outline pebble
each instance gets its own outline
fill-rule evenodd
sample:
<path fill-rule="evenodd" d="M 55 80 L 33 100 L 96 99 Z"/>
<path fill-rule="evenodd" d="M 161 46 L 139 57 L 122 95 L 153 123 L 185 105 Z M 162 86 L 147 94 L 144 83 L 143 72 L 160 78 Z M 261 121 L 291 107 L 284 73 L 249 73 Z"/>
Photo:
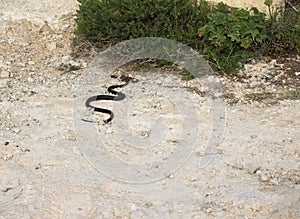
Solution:
<path fill-rule="evenodd" d="M 262 182 L 266 182 L 270 180 L 270 178 L 268 172 L 260 170 L 258 170 L 257 172 L 256 170 L 256 174 L 259 176 L 259 180 Z"/>
<path fill-rule="evenodd" d="M 169 179 L 174 179 L 174 175 L 172 174 L 171 174 L 167 176 Z"/>
<path fill-rule="evenodd" d="M 199 178 L 193 177 L 195 178 L 191 178 L 190 181 L 190 182 L 194 182 L 199 181 Z"/>
<path fill-rule="evenodd" d="M 28 76 L 27 81 L 31 83 L 35 81 L 34 80 L 32 77 L 29 77 Z"/>
<path fill-rule="evenodd" d="M 4 88 L 8 86 L 6 85 L 11 81 L 9 79 L 5 78 L 4 79 L 0 79 L 0 88 Z"/>
<path fill-rule="evenodd" d="M 72 141 L 76 141 L 76 137 L 74 132 L 71 130 L 70 129 L 67 133 L 66 138 L 66 140 Z"/>
<path fill-rule="evenodd" d="M 9 78 L 10 77 L 10 73 L 7 71 L 2 71 L 0 74 L 0 78 Z"/>
<path fill-rule="evenodd" d="M 158 79 L 154 82 L 158 85 L 161 85 L 162 83 L 162 81 Z"/>
<path fill-rule="evenodd" d="M 253 204 L 251 208 L 252 210 L 256 212 L 260 212 L 262 210 L 262 206 L 258 203 L 257 202 L 253 203 Z"/>
<path fill-rule="evenodd" d="M 22 62 L 18 62 L 17 65 L 19 67 L 25 67 L 26 65 L 26 64 Z M 21 68 L 21 70 L 22 70 L 22 69 Z M 23 70 L 24 70 L 24 69 L 23 68 Z"/>
<path fill-rule="evenodd" d="M 4 160 L 7 161 L 12 159 L 13 158 L 13 154 L 6 154 L 8 155 L 4 156 Z"/>
<path fill-rule="evenodd" d="M 68 63 L 71 59 L 71 57 L 69 56 L 63 56 L 62 59 L 62 63 L 64 64 L 68 64 Z"/>
<path fill-rule="evenodd" d="M 47 49 L 51 52 L 55 51 L 57 47 L 56 44 L 56 42 L 52 42 L 48 44 L 47 45 Z"/>
<path fill-rule="evenodd" d="M 17 128 L 13 128 L 12 131 L 17 134 L 18 134 L 22 131 L 21 130 Z"/>
<path fill-rule="evenodd" d="M 4 189 L 3 187 L 1 191 L 3 192 L 7 192 L 13 188 L 8 187 L 4 187 Z"/>

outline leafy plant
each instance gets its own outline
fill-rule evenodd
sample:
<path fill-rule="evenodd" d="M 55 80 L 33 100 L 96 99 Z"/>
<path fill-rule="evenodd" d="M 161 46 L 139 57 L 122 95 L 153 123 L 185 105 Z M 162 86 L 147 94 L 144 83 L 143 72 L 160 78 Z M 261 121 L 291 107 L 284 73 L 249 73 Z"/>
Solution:
<path fill-rule="evenodd" d="M 268 45 L 273 44 L 273 48 L 275 45 L 275 50 L 279 51 L 287 48 L 291 49 L 295 49 L 300 54 L 300 12 L 293 10 L 285 10 L 283 11 L 278 8 L 272 6 L 273 0 L 267 0 L 263 3 L 268 6 L 269 15 L 268 24 Z"/>
<path fill-rule="evenodd" d="M 277 19 L 280 14 L 281 10 L 280 8 L 275 8 L 277 7 L 272 6 L 273 2 L 273 0 L 267 0 L 263 3 L 268 7 L 268 11 L 270 18 L 271 19 L 269 19 L 271 23 L 275 23 Z"/>
<path fill-rule="evenodd" d="M 203 38 L 205 42 L 205 49 L 211 59 L 214 60 L 218 68 L 224 72 L 234 72 L 239 67 L 240 63 L 253 55 L 253 53 L 250 49 L 253 44 L 260 44 L 267 38 L 266 29 L 265 14 L 261 13 L 255 8 L 253 8 L 249 11 L 242 9 L 232 9 L 221 3 L 217 5 L 217 11 L 208 15 L 208 23 L 199 29 L 199 37 Z"/>
<path fill-rule="evenodd" d="M 242 63 L 255 54 L 255 49 L 262 44 L 267 37 L 266 32 L 266 25 L 265 15 L 254 8 L 249 11 L 242 9 L 237 9 L 231 8 L 221 3 L 216 6 L 211 5 L 203 0 L 128 0 L 79 0 L 80 4 L 76 21 L 77 27 L 75 32 L 76 38 L 74 42 L 78 42 L 82 40 L 88 40 L 102 49 L 119 42 L 125 40 L 143 37 L 162 37 L 175 40 L 185 44 L 197 50 L 207 58 L 215 69 L 225 73 L 233 73 L 240 67 Z"/>

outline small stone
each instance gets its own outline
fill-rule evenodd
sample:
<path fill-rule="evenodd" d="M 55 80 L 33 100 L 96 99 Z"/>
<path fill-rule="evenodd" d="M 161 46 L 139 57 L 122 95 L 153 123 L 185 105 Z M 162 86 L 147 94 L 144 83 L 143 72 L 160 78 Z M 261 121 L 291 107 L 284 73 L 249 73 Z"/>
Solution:
<path fill-rule="evenodd" d="M 175 144 L 178 143 L 178 139 L 170 139 L 166 140 L 166 142 Z"/>
<path fill-rule="evenodd" d="M 1 191 L 3 192 L 7 192 L 13 188 L 8 187 L 4 187 L 4 189 L 3 187 Z"/>
<path fill-rule="evenodd" d="M 71 59 L 71 57 L 69 56 L 63 56 L 62 58 L 62 62 L 63 64 L 67 64 Z"/>
<path fill-rule="evenodd" d="M 277 76 L 280 77 L 284 77 L 285 75 L 284 71 L 280 72 L 281 73 Z"/>
<path fill-rule="evenodd" d="M 69 130 L 67 134 L 66 139 L 70 141 L 76 141 L 76 137 L 74 132 L 70 130 Z"/>
<path fill-rule="evenodd" d="M 276 63 L 274 65 L 275 67 L 284 68 L 284 64 L 280 64 Z"/>
<path fill-rule="evenodd" d="M 260 212 L 262 210 L 262 206 L 258 203 L 255 202 L 251 208 L 252 210 L 256 212 Z"/>
<path fill-rule="evenodd" d="M 85 60 L 80 60 L 81 69 L 82 68 L 86 68 L 87 66 L 87 62 L 83 61 Z"/>
<path fill-rule="evenodd" d="M 279 185 L 279 180 L 276 178 L 272 178 L 271 177 L 270 182 L 275 185 Z"/>
<path fill-rule="evenodd" d="M 196 154 L 201 157 L 206 155 L 205 151 L 198 151 Z"/>
<path fill-rule="evenodd" d="M 10 44 L 14 43 L 15 41 L 16 40 L 12 38 L 8 38 L 7 42 Z"/>
<path fill-rule="evenodd" d="M 38 163 L 35 168 L 37 170 L 41 168 L 42 168 L 41 164 L 39 163 Z"/>
<path fill-rule="evenodd" d="M 277 63 L 278 62 L 274 59 L 270 61 L 269 64 L 270 65 L 276 65 Z"/>
<path fill-rule="evenodd" d="M 6 79 L 1 79 L 0 77 L 0 88 L 4 88 L 8 86 L 7 85 L 10 81 L 10 79 L 4 78 Z"/>
<path fill-rule="evenodd" d="M 10 73 L 9 77 L 12 78 L 16 77 L 14 76 L 18 74 L 14 73 Z"/>
<path fill-rule="evenodd" d="M 13 154 L 7 154 L 4 158 L 5 161 L 7 161 L 13 158 Z"/>
<path fill-rule="evenodd" d="M 300 72 L 295 72 L 295 76 L 299 76 L 300 74 Z"/>
<path fill-rule="evenodd" d="M 47 49 L 52 52 L 52 51 L 56 50 L 56 42 L 52 42 L 48 44 L 47 45 Z"/>
<path fill-rule="evenodd" d="M 53 32 L 52 28 L 49 26 L 47 21 L 45 21 L 44 25 L 40 28 L 39 32 L 42 33 L 48 34 Z"/>
<path fill-rule="evenodd" d="M 2 71 L 0 74 L 0 78 L 9 78 L 10 77 L 10 73 L 6 71 Z"/>
<path fill-rule="evenodd" d="M 16 65 L 19 67 L 25 67 L 26 65 L 26 64 L 22 62 L 18 62 Z"/>
<path fill-rule="evenodd" d="M 77 70 L 81 68 L 82 67 L 81 63 L 77 62 L 73 60 L 70 60 L 67 65 L 68 65 L 70 71 L 71 70 L 72 71 L 73 70 Z"/>
<path fill-rule="evenodd" d="M 27 81 L 31 83 L 35 81 L 34 80 L 32 77 L 28 77 Z"/>
<path fill-rule="evenodd" d="M 256 174 L 259 176 L 259 180 L 262 182 L 266 182 L 269 181 L 270 177 L 268 175 L 265 171 L 258 170 L 257 172 L 256 170 Z"/>
<path fill-rule="evenodd" d="M 192 178 L 191 177 L 190 182 L 194 182 L 199 181 L 199 178 Z"/>
<path fill-rule="evenodd" d="M 171 174 L 167 176 L 169 179 L 174 179 L 174 175 L 172 174 Z"/>
<path fill-rule="evenodd" d="M 158 79 L 154 82 L 158 85 L 161 85 L 162 83 L 162 81 Z"/>
<path fill-rule="evenodd" d="M 12 131 L 17 134 L 18 134 L 22 131 L 21 130 L 17 128 L 13 128 Z"/>

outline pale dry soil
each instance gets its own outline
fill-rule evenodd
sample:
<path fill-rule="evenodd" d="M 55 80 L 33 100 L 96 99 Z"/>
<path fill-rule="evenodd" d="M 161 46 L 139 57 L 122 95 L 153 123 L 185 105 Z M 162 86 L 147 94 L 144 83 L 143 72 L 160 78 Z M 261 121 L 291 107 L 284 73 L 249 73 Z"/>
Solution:
<path fill-rule="evenodd" d="M 136 83 L 130 83 L 121 90 L 126 94 L 125 100 L 114 104 L 115 118 L 113 124 L 105 125 L 100 122 L 105 115 L 91 116 L 95 123 L 84 123 L 80 127 L 74 120 L 76 109 L 76 86 L 88 65 L 88 60 L 74 60 L 70 57 L 72 32 L 74 28 L 74 18 L 77 5 L 75 1 L 43 1 L 25 0 L 21 1 L 0 1 L 0 189 L 0 218 L 300 218 L 300 100 L 254 101 L 246 103 L 239 101 L 235 104 L 226 103 L 224 120 L 225 124 L 220 143 L 211 154 L 206 154 L 212 130 L 212 109 L 209 98 L 197 91 L 204 89 L 198 80 L 183 81 L 171 71 L 129 72 L 140 81 Z M 124 166 L 120 166 L 116 169 L 112 163 L 98 165 L 102 158 L 96 146 L 89 151 L 84 150 L 93 144 L 80 142 L 80 134 L 88 124 L 101 136 L 102 147 L 107 149 L 106 153 L 124 162 Z M 130 181 L 137 182 L 136 173 L 130 168 L 137 163 L 156 163 L 152 166 L 163 178 L 150 175 L 156 181 L 142 184 L 123 182 Z M 239 100 L 243 100 L 243 94 L 251 93 L 251 85 L 257 93 L 262 86 L 256 81 L 246 85 L 238 82 L 231 86 L 226 78 L 219 79 L 226 84 L 225 88 Z M 247 68 L 247 74 L 261 75 L 273 71 L 268 63 L 255 65 Z M 183 100 L 188 110 L 195 110 L 197 119 L 184 123 L 184 119 L 189 117 L 179 110 L 176 100 Z M 172 158 L 172 152 L 182 144 L 192 153 L 182 165 L 180 157 Z M 196 130 L 196 142 L 185 142 L 180 136 L 183 124 L 187 125 L 187 130 Z M 105 77 L 100 78 L 99 93 L 103 94 L 108 85 L 121 83 L 119 79 Z M 130 132 L 139 139 L 138 143 L 142 146 L 149 144 L 155 146 L 147 148 L 140 147 L 136 148 L 127 142 Z M 164 172 L 159 163 L 162 159 L 180 168 Z M 166 134 L 161 138 L 159 130 L 155 129 L 156 122 L 165 121 Z M 276 93 L 273 86 L 263 83 L 264 90 Z M 103 101 L 102 106 L 112 107 L 112 103 Z M 121 117 L 129 121 L 126 126 L 122 123 Z M 82 69 L 75 71 L 70 71 L 74 66 Z M 115 75 L 128 73 L 120 70 Z M 156 140 L 160 142 L 151 142 L 151 137 Z"/>

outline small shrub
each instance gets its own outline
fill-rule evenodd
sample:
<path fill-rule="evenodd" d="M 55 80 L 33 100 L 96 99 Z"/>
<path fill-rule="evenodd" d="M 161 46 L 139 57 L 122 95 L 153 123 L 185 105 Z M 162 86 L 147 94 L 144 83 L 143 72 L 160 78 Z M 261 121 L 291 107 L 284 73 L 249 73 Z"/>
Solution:
<path fill-rule="evenodd" d="M 275 51 L 282 52 L 282 50 L 286 50 L 287 48 L 290 50 L 296 50 L 299 55 L 300 51 L 300 12 L 295 10 L 287 9 L 283 11 L 279 8 L 275 8 L 272 6 L 273 0 L 266 0 L 264 5 L 267 5 L 269 10 L 268 29 L 268 45 L 273 44 L 271 47 L 273 50 L 273 47 Z"/>
<path fill-rule="evenodd" d="M 219 69 L 225 72 L 234 72 L 239 67 L 241 62 L 253 55 L 252 48 L 254 44 L 260 44 L 267 38 L 266 29 L 265 14 L 259 12 L 256 8 L 252 8 L 250 12 L 243 9 L 232 9 L 221 3 L 217 7 L 217 11 L 208 15 L 208 23 L 199 29 L 199 36 L 205 40 L 205 49 L 211 59 L 214 60 Z"/>
<path fill-rule="evenodd" d="M 163 37 L 179 41 L 197 49 L 201 49 L 201 41 L 197 38 L 198 27 L 206 22 L 206 13 L 210 10 L 210 6 L 204 1 L 197 5 L 197 0 L 135 0 L 79 0 L 81 5 L 78 11 L 77 26 L 76 33 L 77 37 L 82 37 L 92 42 L 97 42 L 103 47 L 125 40 L 141 37 Z"/>

